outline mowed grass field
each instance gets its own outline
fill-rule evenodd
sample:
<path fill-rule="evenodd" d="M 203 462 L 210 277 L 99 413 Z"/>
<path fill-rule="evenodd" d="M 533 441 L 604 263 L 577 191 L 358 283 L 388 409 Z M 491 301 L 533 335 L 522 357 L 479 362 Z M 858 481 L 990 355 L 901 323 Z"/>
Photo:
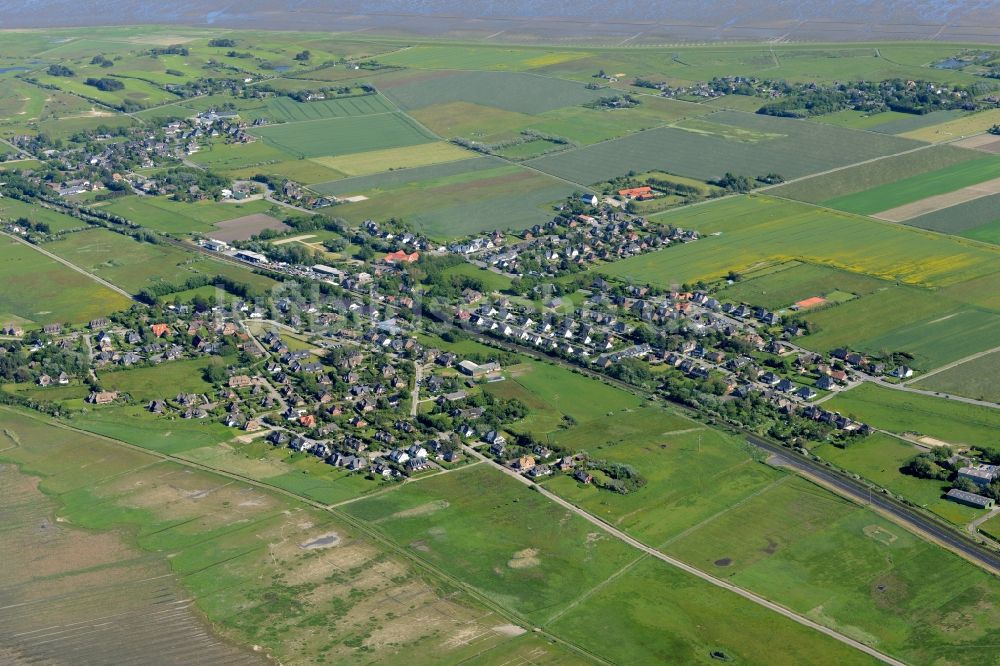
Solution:
<path fill-rule="evenodd" d="M 1000 626 L 1000 607 L 996 602 L 1000 586 L 996 578 L 933 544 L 924 541 L 874 513 L 838 497 L 795 476 L 784 483 L 771 486 L 759 494 L 700 525 L 666 547 L 667 552 L 773 600 L 910 663 L 933 663 L 944 653 L 953 663 L 978 664 L 995 654 L 992 637 Z"/>
<path fill-rule="evenodd" d="M 123 235 L 104 229 L 93 229 L 72 234 L 64 239 L 46 244 L 47 250 L 131 293 L 136 293 L 147 286 L 162 281 L 172 284 L 183 283 L 187 278 L 198 274 L 212 276 L 223 274 L 257 289 L 268 289 L 276 283 L 272 280 L 244 269 L 187 252 L 172 245 L 141 243 Z"/>
<path fill-rule="evenodd" d="M 581 83 L 552 77 L 523 73 L 471 71 L 440 71 L 431 73 L 403 73 L 395 80 L 380 80 L 380 89 L 388 98 L 405 110 L 412 110 L 433 105 L 455 102 L 465 102 L 525 114 L 533 115 L 561 107 L 581 105 L 597 99 L 609 91 L 589 90 Z"/>
<path fill-rule="evenodd" d="M 102 207 L 135 223 L 147 228 L 170 234 L 204 233 L 212 230 L 217 222 L 257 213 L 265 213 L 271 210 L 273 204 L 263 200 L 256 200 L 243 203 L 220 203 L 208 201 L 190 203 L 174 201 L 167 197 L 151 197 L 135 195 L 116 199 Z"/>
<path fill-rule="evenodd" d="M 88 435 L 55 427 L 15 412 L 3 410 L 0 459 L 40 478 L 40 490 L 58 501 L 62 530 L 82 529 L 95 536 L 115 530 L 139 553 L 126 555 L 159 563 L 187 592 L 199 611 L 223 637 L 242 645 L 259 645 L 284 663 L 326 661 L 337 664 L 354 660 L 361 648 L 367 658 L 380 663 L 425 665 L 478 659 L 496 649 L 500 656 L 520 663 L 543 654 L 562 664 L 559 648 L 492 629 L 509 622 L 478 604 L 466 594 L 424 574 L 406 558 L 391 554 L 341 520 L 267 490 L 169 462 Z M 73 579 L 74 589 L 94 595 L 108 592 L 92 579 L 92 567 Z M 469 632 L 470 640 L 454 642 L 454 636 Z M 127 596 L 133 589 L 126 587 L 112 592 Z M 90 618 L 100 617 L 100 609 L 94 609 Z"/>
<path fill-rule="evenodd" d="M 80 323 L 119 310 L 128 308 L 131 303 L 129 299 L 43 255 L 30 247 L 4 236 L 0 236 L 0 304 L 0 324 L 10 323 L 19 324 L 26 328 L 38 328 L 47 323 Z"/>
<path fill-rule="evenodd" d="M 773 309 L 783 308 L 810 297 L 823 296 L 835 291 L 859 295 L 865 295 L 893 284 L 866 275 L 848 272 L 824 266 L 792 261 L 778 267 L 773 271 L 767 271 L 759 277 L 745 276 L 743 280 L 720 291 L 717 298 L 734 302 L 744 302 Z"/>
<path fill-rule="evenodd" d="M 987 355 L 966 362 L 921 380 L 914 383 L 914 387 L 923 389 L 943 392 L 1000 403 L 1000 384 L 995 380 L 1000 374 L 1000 350 Z"/>
<path fill-rule="evenodd" d="M 528 618 L 536 626 L 551 628 L 606 659 L 635 663 L 657 662 L 668 657 L 690 663 L 708 661 L 707 653 L 716 648 L 750 662 L 795 663 L 807 654 L 851 662 L 859 657 L 750 603 L 657 562 L 633 564 L 640 554 L 606 535 L 573 514 L 486 465 L 479 465 L 357 501 L 345 507 L 346 512 L 371 524 L 409 552 L 447 570 L 456 577 Z M 606 641 L 609 621 L 616 632 L 629 640 Z M 609 602 L 620 611 L 607 613 Z M 593 625 L 599 616 L 601 632 Z M 760 631 L 747 632 L 748 627 L 760 627 Z M 603 583 L 620 572 L 611 584 Z"/>
<path fill-rule="evenodd" d="M 769 189 L 768 194 L 811 203 L 816 203 L 853 194 L 923 174 L 948 168 L 966 162 L 982 158 L 982 154 L 976 151 L 948 145 L 934 146 L 897 156 L 892 156 L 847 168 Z"/>
<path fill-rule="evenodd" d="M 619 277 L 662 286 L 722 278 L 730 270 L 744 272 L 793 259 L 903 283 L 932 286 L 954 284 L 993 272 L 1000 254 L 987 247 L 925 233 L 915 229 L 873 221 L 866 218 L 764 196 L 740 196 L 656 216 L 658 221 L 698 230 L 703 236 L 700 241 L 600 266 L 595 270 Z M 720 231 L 720 236 L 705 236 Z"/>
<path fill-rule="evenodd" d="M 281 96 L 269 98 L 265 104 L 271 118 L 278 122 L 294 122 L 374 114 L 391 112 L 395 108 L 380 94 L 370 94 L 361 96 L 336 99 L 317 100 L 305 102 L 299 102 L 288 97 Z"/>
<path fill-rule="evenodd" d="M 855 194 L 824 200 L 822 204 L 840 210 L 861 214 L 870 214 L 884 211 L 932 196 L 943 194 L 1000 177 L 1000 156 L 987 156 L 964 162 L 939 170 L 933 171 L 869 189 Z"/>
<path fill-rule="evenodd" d="M 867 351 L 879 352 L 883 350 L 908 352 L 913 355 L 912 366 L 919 370 L 929 370 L 982 351 L 1000 346 L 1000 314 L 976 309 L 964 309 L 948 315 L 936 316 L 913 322 L 879 336 L 860 341 L 855 347 Z"/>
<path fill-rule="evenodd" d="M 861 420 L 876 427 L 899 433 L 914 432 L 933 437 L 954 444 L 980 445 L 990 447 L 995 446 L 997 428 L 1000 427 L 1000 414 L 998 410 L 925 395 L 908 393 L 866 383 L 839 394 L 825 404 L 828 408 Z"/>
<path fill-rule="evenodd" d="M 356 116 L 268 126 L 254 129 L 254 133 L 265 141 L 292 155 L 309 158 L 330 155 L 338 155 L 390 148 L 408 146 L 432 142 L 435 138 L 429 135 L 403 114 L 397 113 L 384 113 L 375 115 Z"/>
<path fill-rule="evenodd" d="M 86 228 L 90 226 L 83 221 L 37 204 L 33 204 L 6 197 L 0 200 L 0 218 L 12 221 L 23 217 L 34 223 L 43 222 L 49 226 L 51 231 L 56 233 L 69 230 Z"/>
<path fill-rule="evenodd" d="M 540 158 L 529 162 L 531 166 L 584 185 L 606 180 L 634 171 L 661 170 L 705 180 L 716 179 L 729 172 L 758 176 L 776 172 L 788 180 L 855 162 L 909 149 L 919 145 L 911 141 L 790 119 L 783 119 L 731 111 L 720 111 L 702 118 L 695 126 L 690 120 L 675 127 L 666 127 L 630 135 L 616 140 Z"/>
<path fill-rule="evenodd" d="M 389 172 L 325 183 L 314 187 L 316 191 L 337 196 L 360 195 L 368 197 L 366 201 L 354 202 L 337 208 L 337 214 L 352 222 L 360 222 L 366 219 L 402 218 L 433 238 L 446 239 L 491 229 L 523 229 L 552 218 L 552 205 L 571 195 L 573 190 L 570 185 L 531 170 L 490 158 L 474 158 L 454 162 Z"/>

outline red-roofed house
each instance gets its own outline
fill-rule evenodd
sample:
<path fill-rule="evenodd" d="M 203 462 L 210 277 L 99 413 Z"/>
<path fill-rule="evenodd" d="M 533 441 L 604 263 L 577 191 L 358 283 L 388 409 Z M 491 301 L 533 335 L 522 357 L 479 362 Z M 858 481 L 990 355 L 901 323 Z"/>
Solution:
<path fill-rule="evenodd" d="M 169 334 L 170 330 L 169 325 L 161 323 L 159 324 L 154 324 L 151 326 L 151 330 L 155 337 L 159 338 Z"/>
<path fill-rule="evenodd" d="M 300 425 L 307 427 L 314 427 L 316 424 L 316 418 L 314 415 L 306 414 L 299 418 Z"/>
<path fill-rule="evenodd" d="M 650 186 L 643 186 L 641 187 L 619 190 L 618 194 L 621 196 L 632 199 L 644 200 L 653 198 L 655 194 Z"/>
<path fill-rule="evenodd" d="M 411 263 L 416 262 L 419 258 L 419 253 L 415 252 L 408 254 L 401 250 L 400 250 L 387 254 L 384 258 L 385 263 L 394 263 L 398 262 L 407 263 Z"/>

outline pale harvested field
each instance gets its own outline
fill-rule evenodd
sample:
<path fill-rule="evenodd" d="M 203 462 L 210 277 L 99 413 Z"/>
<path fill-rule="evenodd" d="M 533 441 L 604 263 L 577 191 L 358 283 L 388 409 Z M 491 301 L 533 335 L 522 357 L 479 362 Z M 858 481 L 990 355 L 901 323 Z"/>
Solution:
<path fill-rule="evenodd" d="M 934 212 L 976 199 L 1000 193 L 1000 177 L 951 192 L 922 199 L 915 202 L 873 214 L 872 217 L 890 222 L 903 222 L 919 216 Z"/>
<path fill-rule="evenodd" d="M 956 146 L 993 154 L 1000 154 L 1000 136 L 991 134 L 983 134 L 952 143 Z"/>
<path fill-rule="evenodd" d="M 253 214 L 220 222 L 215 225 L 216 231 L 211 232 L 210 236 L 215 239 L 225 241 L 246 240 L 266 229 L 273 229 L 277 231 L 287 231 L 292 229 L 276 218 L 263 214 Z"/>
<path fill-rule="evenodd" d="M 933 143 L 961 139 L 982 133 L 995 124 L 1000 123 L 1000 109 L 991 109 L 976 113 L 954 120 L 904 133 L 900 137 Z"/>

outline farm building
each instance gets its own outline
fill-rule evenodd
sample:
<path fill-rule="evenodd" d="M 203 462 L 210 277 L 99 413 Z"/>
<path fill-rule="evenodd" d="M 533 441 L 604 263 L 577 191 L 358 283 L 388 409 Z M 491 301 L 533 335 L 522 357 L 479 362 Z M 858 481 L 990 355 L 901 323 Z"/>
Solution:
<path fill-rule="evenodd" d="M 961 467 L 958 472 L 959 478 L 964 478 L 980 486 L 987 486 L 1000 476 L 1000 466 L 984 464 Z"/>
<path fill-rule="evenodd" d="M 981 509 L 991 509 L 994 505 L 994 500 L 977 494 L 955 489 L 950 489 L 946 495 L 948 500 L 968 506 Z"/>
<path fill-rule="evenodd" d="M 415 263 L 419 258 L 419 252 L 408 253 L 401 250 L 386 254 L 383 260 L 387 263 Z"/>
<path fill-rule="evenodd" d="M 640 187 L 619 190 L 618 194 L 623 197 L 630 199 L 634 199 L 642 201 L 654 198 L 656 194 L 652 188 L 648 186 L 644 186 Z"/>
<path fill-rule="evenodd" d="M 490 362 L 482 364 L 478 364 L 469 360 L 464 360 L 457 365 L 458 369 L 464 374 L 474 377 L 480 377 L 491 373 L 498 372 L 501 368 L 500 364 L 495 362 Z"/>
<path fill-rule="evenodd" d="M 238 250 L 234 256 L 238 259 L 251 263 L 259 264 L 268 262 L 268 258 L 265 255 L 247 250 Z"/>

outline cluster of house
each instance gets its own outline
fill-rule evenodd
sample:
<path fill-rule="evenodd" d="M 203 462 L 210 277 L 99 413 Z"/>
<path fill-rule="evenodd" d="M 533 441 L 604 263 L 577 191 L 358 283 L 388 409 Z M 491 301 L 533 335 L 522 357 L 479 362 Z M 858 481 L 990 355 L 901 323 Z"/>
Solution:
<path fill-rule="evenodd" d="M 536 225 L 524 232 L 522 241 L 501 248 L 491 237 L 491 242 L 479 243 L 478 248 L 469 242 L 452 246 L 511 277 L 528 274 L 552 277 L 566 273 L 570 266 L 582 267 L 600 262 L 619 260 L 666 247 L 674 243 L 685 243 L 699 240 L 698 232 L 667 226 L 654 225 L 644 218 L 631 215 L 622 211 L 603 210 L 596 215 L 561 216 L 543 225 Z"/>

